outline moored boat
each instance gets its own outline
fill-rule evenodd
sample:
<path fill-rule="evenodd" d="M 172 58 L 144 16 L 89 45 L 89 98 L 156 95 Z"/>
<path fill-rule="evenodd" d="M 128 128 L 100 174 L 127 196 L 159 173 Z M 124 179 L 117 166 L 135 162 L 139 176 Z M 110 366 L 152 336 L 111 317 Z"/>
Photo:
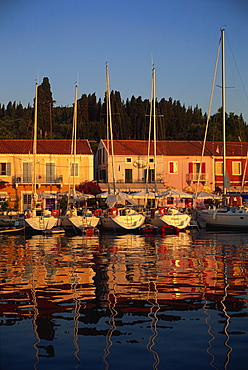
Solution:
<path fill-rule="evenodd" d="M 159 207 L 159 208 L 151 210 L 147 217 L 147 222 L 150 223 L 155 226 L 160 227 L 164 226 L 165 225 L 175 227 L 181 230 L 186 229 L 189 225 L 191 220 L 191 216 L 189 214 L 181 212 L 176 208 L 174 207 Z"/>
<path fill-rule="evenodd" d="M 127 207 L 123 206 L 124 207 L 112 208 L 108 209 L 105 213 L 100 216 L 101 221 L 101 225 L 104 229 L 108 230 L 127 231 L 134 231 L 139 229 L 144 223 L 145 219 L 144 215 L 138 212 L 131 207 Z"/>
<path fill-rule="evenodd" d="M 58 224 L 58 218 L 53 216 L 50 211 L 46 210 L 41 210 L 41 215 L 37 215 L 37 210 L 36 206 L 38 197 L 36 187 L 36 170 L 37 164 L 36 166 L 37 143 L 37 132 L 38 100 L 38 83 L 36 83 L 35 94 L 35 98 L 34 121 L 34 127 L 33 150 L 33 179 L 32 184 L 33 188 L 32 195 L 32 202 L 31 209 L 26 211 L 25 218 L 25 226 L 27 231 L 38 233 L 48 229 L 52 228 Z"/>
<path fill-rule="evenodd" d="M 86 202 L 87 199 L 94 196 L 90 194 L 83 194 L 76 191 L 75 182 L 76 160 L 77 146 L 76 148 L 77 138 L 77 115 L 78 93 L 78 86 L 76 86 L 75 89 L 74 107 L 73 118 L 72 142 L 71 147 L 71 152 L 73 155 L 70 165 L 70 171 L 72 179 L 72 187 L 69 186 L 69 189 L 67 193 L 68 198 L 68 202 L 67 209 L 65 215 L 59 216 L 59 226 L 63 227 L 63 228 L 76 231 L 81 229 L 81 227 L 90 226 L 96 227 L 99 222 L 99 217 L 96 216 L 89 210 L 87 208 L 81 211 L 80 214 L 75 204 L 84 200 Z"/>
<path fill-rule="evenodd" d="M 177 209 L 170 207 L 169 208 L 163 207 L 157 207 L 157 200 L 158 196 L 157 187 L 157 162 L 156 158 L 157 154 L 157 137 L 156 104 L 156 78 L 155 69 L 153 66 L 152 71 L 152 97 L 150 107 L 151 105 L 150 118 L 150 124 L 151 126 L 153 116 L 154 147 L 154 184 L 155 204 L 155 208 L 147 212 L 147 222 L 157 227 L 161 227 L 165 225 L 175 227 L 181 229 L 185 229 L 189 225 L 191 218 L 190 214 L 182 213 Z M 149 137 L 148 154 L 150 151 L 150 139 Z"/>
<path fill-rule="evenodd" d="M 113 230 L 122 232 L 125 231 L 138 231 L 140 227 L 145 221 L 145 216 L 137 211 L 132 207 L 137 205 L 130 196 L 125 193 L 119 192 L 116 189 L 116 183 L 114 167 L 114 145 L 113 141 L 112 118 L 111 110 L 110 91 L 110 85 L 109 78 L 108 67 L 106 64 L 106 94 L 107 116 L 107 137 L 110 132 L 111 155 L 112 159 L 112 172 L 113 188 L 112 193 L 109 186 L 107 199 L 106 202 L 109 208 L 105 213 L 100 216 L 101 222 L 101 227 L 107 230 Z M 134 206 L 122 206 L 120 205 L 117 209 L 116 204 L 126 202 L 128 202 Z M 109 146 L 107 150 L 110 150 Z"/>
<path fill-rule="evenodd" d="M 222 167 L 223 185 L 223 194 L 222 205 L 219 207 L 215 207 L 198 211 L 199 221 L 200 226 L 203 227 L 218 229 L 241 229 L 248 230 L 248 212 L 247 208 L 243 207 L 230 207 L 227 203 L 227 196 L 226 191 L 230 184 L 228 173 L 226 166 L 226 123 L 225 125 L 226 117 L 226 96 L 225 73 L 225 31 L 223 28 L 221 31 L 221 38 L 220 40 L 222 48 L 222 87 L 221 85 L 222 93 L 222 113 L 223 135 L 223 163 Z"/>

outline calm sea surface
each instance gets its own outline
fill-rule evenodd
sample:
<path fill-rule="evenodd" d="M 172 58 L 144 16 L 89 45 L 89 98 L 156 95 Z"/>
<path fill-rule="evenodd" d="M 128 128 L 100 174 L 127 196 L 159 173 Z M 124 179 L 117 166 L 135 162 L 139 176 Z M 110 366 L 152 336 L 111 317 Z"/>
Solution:
<path fill-rule="evenodd" d="M 106 235 L 90 237 L 74 236 L 31 236 L 9 236 L 0 238 L 0 265 L 1 269 L 0 312 L 1 319 L 0 354 L 2 370 L 41 369 L 49 370 L 78 369 L 111 369 L 116 370 L 145 369 L 248 369 L 248 233 L 239 233 L 194 231 L 174 236 Z"/>

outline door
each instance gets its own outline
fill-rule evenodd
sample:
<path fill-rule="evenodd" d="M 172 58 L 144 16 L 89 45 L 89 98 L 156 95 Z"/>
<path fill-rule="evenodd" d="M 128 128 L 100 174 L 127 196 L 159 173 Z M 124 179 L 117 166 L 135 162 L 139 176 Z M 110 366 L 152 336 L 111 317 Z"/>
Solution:
<path fill-rule="evenodd" d="M 125 183 L 132 183 L 132 169 L 125 169 Z"/>
<path fill-rule="evenodd" d="M 31 208 L 32 198 L 32 194 L 23 194 L 23 211 L 24 211 Z"/>

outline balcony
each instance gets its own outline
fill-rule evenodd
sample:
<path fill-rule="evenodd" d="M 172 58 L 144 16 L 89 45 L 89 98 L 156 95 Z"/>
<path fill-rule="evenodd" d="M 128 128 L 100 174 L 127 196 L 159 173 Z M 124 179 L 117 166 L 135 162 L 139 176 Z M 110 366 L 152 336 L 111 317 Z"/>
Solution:
<path fill-rule="evenodd" d="M 63 176 L 61 175 L 57 175 L 54 177 L 42 175 L 37 175 L 36 178 L 36 183 L 39 184 L 45 184 L 43 185 L 52 184 L 57 184 L 55 185 L 63 184 Z M 22 175 L 17 175 L 12 177 L 12 181 L 14 184 L 21 185 L 31 184 L 33 181 L 33 179 L 31 175 L 24 176 L 21 174 Z"/>
<path fill-rule="evenodd" d="M 198 178 L 200 182 L 204 183 L 208 181 L 208 174 L 206 173 L 201 173 L 199 178 L 199 173 L 188 173 L 190 174 L 186 174 L 186 182 L 189 184 L 193 182 L 194 183 L 198 182 Z"/>
<path fill-rule="evenodd" d="M 146 188 L 145 181 L 141 179 L 139 180 L 133 181 L 132 183 L 128 183 L 123 180 L 117 180 L 115 184 L 117 190 L 120 191 L 129 192 L 134 192 L 143 190 Z M 108 190 L 108 186 L 110 189 L 114 189 L 114 185 L 112 181 L 108 182 L 103 182 L 98 181 L 100 187 L 103 192 Z M 165 186 L 163 182 L 159 179 L 157 183 L 158 192 L 161 192 L 165 190 Z M 155 186 L 154 182 L 148 182 L 147 186 L 149 190 L 153 191 Z"/>

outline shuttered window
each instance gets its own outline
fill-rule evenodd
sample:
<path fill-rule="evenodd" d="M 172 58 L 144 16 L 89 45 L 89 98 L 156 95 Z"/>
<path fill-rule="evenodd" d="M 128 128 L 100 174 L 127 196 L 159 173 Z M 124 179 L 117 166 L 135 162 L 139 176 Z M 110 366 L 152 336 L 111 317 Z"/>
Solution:
<path fill-rule="evenodd" d="M 31 183 L 32 181 L 32 163 L 30 162 L 24 162 L 23 165 L 23 182 L 26 183 Z"/>
<path fill-rule="evenodd" d="M 51 183 L 55 182 L 55 163 L 46 163 L 46 181 L 47 183 Z"/>
<path fill-rule="evenodd" d="M 79 176 L 78 169 L 78 163 L 72 163 L 71 166 L 71 176 Z"/>
<path fill-rule="evenodd" d="M 175 161 L 171 162 L 173 161 L 169 162 L 169 172 L 170 174 L 174 174 L 178 173 L 178 162 Z"/>

